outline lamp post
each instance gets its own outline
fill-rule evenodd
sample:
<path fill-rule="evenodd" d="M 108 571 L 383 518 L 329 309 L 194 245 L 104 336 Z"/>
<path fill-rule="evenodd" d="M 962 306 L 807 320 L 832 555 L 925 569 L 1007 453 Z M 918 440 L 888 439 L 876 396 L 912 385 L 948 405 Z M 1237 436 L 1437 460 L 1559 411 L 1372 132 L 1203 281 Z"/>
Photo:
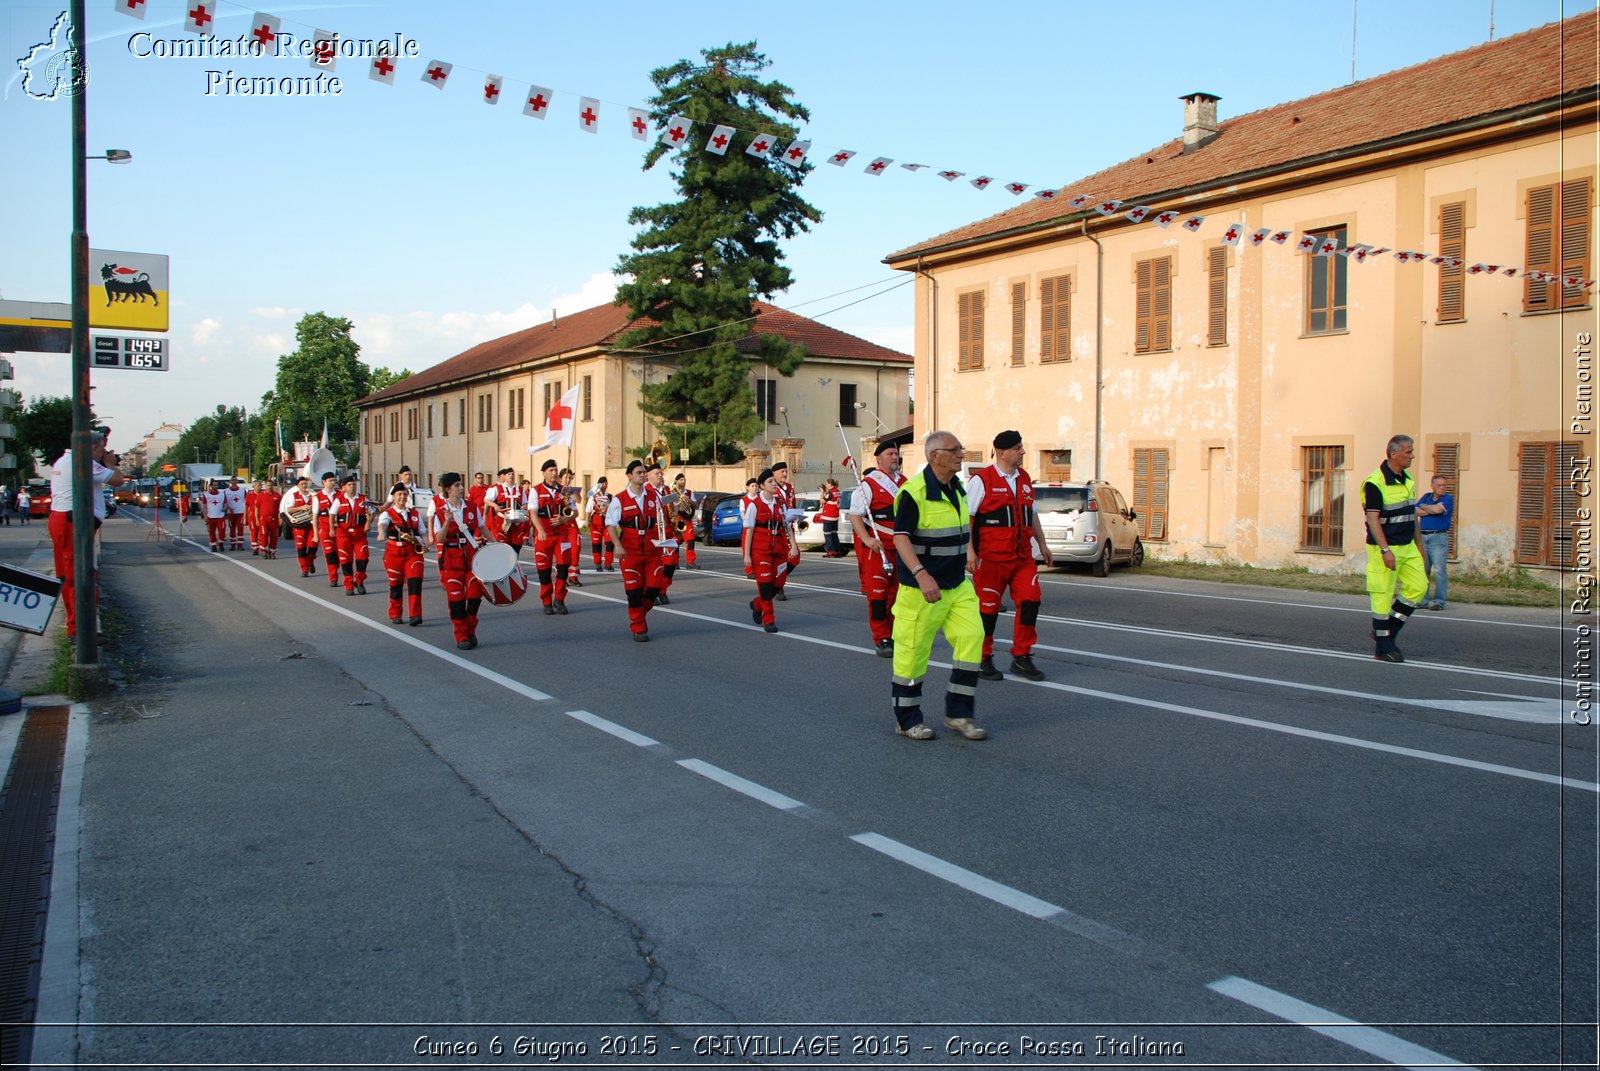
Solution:
<path fill-rule="evenodd" d="M 880 429 L 884 427 L 884 424 L 874 411 L 867 407 L 865 403 L 857 401 L 853 406 L 858 410 L 863 411 L 873 418 L 875 423 L 874 434 Z"/>

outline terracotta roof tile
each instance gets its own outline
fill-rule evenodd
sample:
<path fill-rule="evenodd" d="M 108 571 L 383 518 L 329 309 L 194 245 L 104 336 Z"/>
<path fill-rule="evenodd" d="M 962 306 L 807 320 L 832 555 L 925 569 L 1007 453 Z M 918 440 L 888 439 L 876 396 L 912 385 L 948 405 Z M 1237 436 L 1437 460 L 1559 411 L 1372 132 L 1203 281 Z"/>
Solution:
<path fill-rule="evenodd" d="M 1599 10 L 1590 12 L 1312 96 L 1219 122 L 1218 137 L 1185 156 L 1181 137 L 1063 187 L 1099 198 L 1120 198 L 1130 205 L 1149 203 L 1175 191 L 1224 185 L 1242 175 L 1550 100 L 1600 85 Z M 1051 200 L 1032 199 L 1027 203 L 928 239 L 889 255 L 887 261 L 1065 219 L 1079 213 Z"/>

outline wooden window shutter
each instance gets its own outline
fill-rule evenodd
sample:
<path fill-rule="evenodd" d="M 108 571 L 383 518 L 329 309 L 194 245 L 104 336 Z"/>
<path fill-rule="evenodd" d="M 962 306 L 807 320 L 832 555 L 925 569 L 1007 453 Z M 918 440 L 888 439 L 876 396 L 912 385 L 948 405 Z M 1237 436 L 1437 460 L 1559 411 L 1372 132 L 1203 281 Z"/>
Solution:
<path fill-rule="evenodd" d="M 1154 261 L 1152 287 L 1153 287 L 1151 320 L 1152 324 L 1152 349 L 1156 351 L 1171 350 L 1171 257 L 1161 257 Z"/>
<path fill-rule="evenodd" d="M 1571 478 L 1580 455 L 1579 443 L 1558 442 L 1551 444 L 1554 463 L 1551 472 L 1550 553 L 1547 564 L 1563 568 L 1571 568 L 1574 564 L 1574 525 L 1577 509 L 1577 488 Z"/>
<path fill-rule="evenodd" d="M 1439 290 L 1437 317 L 1438 321 L 1459 321 L 1465 318 L 1464 302 L 1465 266 L 1453 267 L 1442 267 L 1438 270 Z M 1465 258 L 1465 202 L 1452 202 L 1441 206 L 1439 227 L 1441 256 Z"/>
<path fill-rule="evenodd" d="M 1519 454 L 1515 559 L 1520 564 L 1543 564 L 1548 540 L 1551 452 L 1549 443 L 1522 443 Z"/>
<path fill-rule="evenodd" d="M 958 295 L 958 370 L 974 370 L 983 368 L 983 302 L 984 294 L 981 290 Z"/>
<path fill-rule="evenodd" d="M 1070 276 L 1064 275 L 1041 280 L 1040 287 L 1041 324 L 1040 331 L 1040 354 L 1042 362 L 1071 360 Z"/>
<path fill-rule="evenodd" d="M 1053 278 L 1047 278 L 1040 281 L 1040 354 L 1041 362 L 1049 362 L 1057 359 L 1054 346 L 1055 328 L 1054 324 L 1057 280 Z"/>
<path fill-rule="evenodd" d="M 1133 453 L 1133 482 L 1131 507 L 1139 516 L 1138 523 L 1141 536 L 1147 535 L 1145 528 L 1150 513 L 1151 481 L 1151 450 L 1147 448 L 1134 448 Z"/>
<path fill-rule="evenodd" d="M 1149 492 L 1148 513 L 1142 514 L 1140 519 L 1145 538 L 1156 541 L 1164 541 L 1167 537 L 1168 501 L 1168 451 L 1163 448 L 1150 450 L 1149 476 L 1150 487 Z"/>
<path fill-rule="evenodd" d="M 1151 342 L 1153 331 L 1152 304 L 1152 295 L 1153 261 L 1145 260 L 1137 263 L 1136 268 L 1135 339 L 1135 353 L 1149 353 L 1152 348 Z"/>
<path fill-rule="evenodd" d="M 1208 344 L 1214 346 L 1227 345 L 1227 246 L 1216 246 L 1207 250 L 1208 266 Z"/>
<path fill-rule="evenodd" d="M 1449 547 L 1447 556 L 1449 560 L 1457 560 L 1457 534 L 1459 529 L 1461 500 L 1459 470 L 1460 443 L 1435 443 L 1430 480 L 1432 476 L 1444 476 L 1451 493 L 1455 496 L 1455 508 L 1452 515 L 1449 536 Z"/>
<path fill-rule="evenodd" d="M 1590 261 L 1590 224 L 1591 202 L 1589 180 L 1585 178 L 1561 184 L 1560 239 L 1560 270 L 1564 275 L 1582 280 L 1589 279 Z M 1562 287 L 1561 308 L 1581 307 L 1587 304 L 1587 292 L 1579 287 Z"/>
<path fill-rule="evenodd" d="M 1024 281 L 1012 285 L 1012 338 L 1011 363 L 1015 366 L 1024 365 L 1025 323 L 1025 316 L 1027 285 Z"/>
<path fill-rule="evenodd" d="M 1527 229 L 1524 272 L 1540 271 L 1557 272 L 1554 225 L 1556 186 L 1529 189 L 1526 214 Z M 1524 312 L 1544 311 L 1554 307 L 1555 284 L 1525 281 Z M 1521 543 L 1519 538 L 1519 556 Z"/>

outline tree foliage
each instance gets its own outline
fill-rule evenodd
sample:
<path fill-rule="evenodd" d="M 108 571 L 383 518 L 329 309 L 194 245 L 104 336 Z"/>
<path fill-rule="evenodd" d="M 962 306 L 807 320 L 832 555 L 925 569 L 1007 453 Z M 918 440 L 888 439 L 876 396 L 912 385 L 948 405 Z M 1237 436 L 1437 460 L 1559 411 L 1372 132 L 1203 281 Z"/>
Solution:
<path fill-rule="evenodd" d="M 147 473 L 155 475 L 172 475 L 161 471 L 163 465 L 174 465 L 180 474 L 185 463 L 218 463 L 229 475 L 241 468 L 249 468 L 253 474 L 262 472 L 264 464 L 256 455 L 258 451 L 255 440 L 261 419 L 260 414 L 249 414 L 241 407 L 229 407 L 218 404 L 212 412 L 194 420 L 161 457 L 147 460 Z"/>
<path fill-rule="evenodd" d="M 672 429 L 675 443 L 687 432 L 692 461 L 710 457 L 714 435 L 723 461 L 739 460 L 738 441 L 752 439 L 764 428 L 749 381 L 750 358 L 763 361 L 779 374 L 790 377 L 804 360 L 805 348 L 770 335 L 753 337 L 754 301 L 786 289 L 793 281 L 779 244 L 819 223 L 822 214 L 797 194 L 810 165 L 752 157 L 744 151 L 758 130 L 781 144 L 790 144 L 808 113 L 785 84 L 758 79 L 771 62 L 751 42 L 702 51 L 703 66 L 683 60 L 650 74 L 657 91 L 649 102 L 651 119 L 662 129 L 676 115 L 693 121 L 697 133 L 674 150 L 660 140 L 645 155 L 646 171 L 670 155 L 681 200 L 632 210 L 628 221 L 641 228 L 615 270 L 628 279 L 617 288 L 616 303 L 651 321 L 619 338 L 621 348 L 645 348 L 676 354 L 676 368 L 664 382 L 644 384 L 641 408 L 659 422 L 694 421 L 691 427 Z M 725 156 L 707 151 L 705 135 L 716 125 L 732 126 L 737 132 Z"/>
<path fill-rule="evenodd" d="M 22 479 L 30 478 L 38 471 L 33 461 L 33 455 L 37 454 L 45 466 L 50 466 L 70 447 L 72 430 L 72 400 L 68 397 L 40 397 L 34 399 L 12 418 L 17 432 L 14 450 L 18 460 L 19 474 Z M 98 423 L 91 415 L 91 424 Z"/>

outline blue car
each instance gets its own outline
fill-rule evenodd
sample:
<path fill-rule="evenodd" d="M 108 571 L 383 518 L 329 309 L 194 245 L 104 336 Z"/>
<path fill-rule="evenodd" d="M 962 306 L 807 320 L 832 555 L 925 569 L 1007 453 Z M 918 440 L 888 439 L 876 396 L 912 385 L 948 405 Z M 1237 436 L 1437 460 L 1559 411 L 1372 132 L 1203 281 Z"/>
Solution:
<path fill-rule="evenodd" d="M 742 525 L 740 513 L 744 496 L 735 494 L 716 502 L 712 507 L 709 531 L 709 541 L 713 546 L 738 544 L 742 537 Z"/>

